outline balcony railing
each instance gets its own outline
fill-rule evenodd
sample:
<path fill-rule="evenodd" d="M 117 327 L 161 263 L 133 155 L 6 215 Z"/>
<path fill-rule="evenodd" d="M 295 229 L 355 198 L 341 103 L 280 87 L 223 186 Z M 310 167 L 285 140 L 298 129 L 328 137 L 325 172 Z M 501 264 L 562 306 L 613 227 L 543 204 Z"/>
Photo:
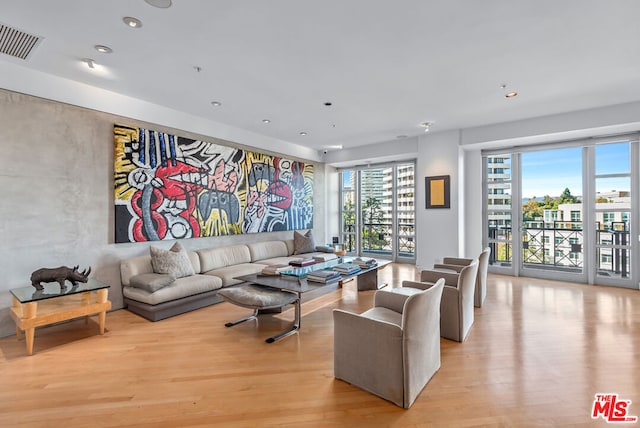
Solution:
<path fill-rule="evenodd" d="M 361 230 L 361 245 L 363 253 L 370 253 L 384 255 L 392 255 L 392 243 L 394 236 L 393 227 L 393 223 L 363 223 Z M 397 238 L 398 248 L 397 252 L 399 257 L 415 257 L 415 227 L 413 223 L 398 223 L 398 234 Z M 356 233 L 356 224 L 344 224 L 343 241 L 346 251 L 350 253 L 357 253 L 355 237 Z"/>
<path fill-rule="evenodd" d="M 556 221 L 552 223 L 537 222 L 526 225 L 521 234 L 522 262 L 524 267 L 561 270 L 568 272 L 581 272 L 584 264 L 583 255 L 583 235 L 582 222 Z M 630 277 L 630 249 L 628 248 L 630 236 L 627 223 L 619 222 L 604 225 L 596 223 L 596 266 L 598 275 L 625 278 Z M 491 252 L 490 264 L 508 266 L 512 264 L 512 242 L 513 236 L 511 226 L 495 226 L 489 228 L 489 233 Z"/>

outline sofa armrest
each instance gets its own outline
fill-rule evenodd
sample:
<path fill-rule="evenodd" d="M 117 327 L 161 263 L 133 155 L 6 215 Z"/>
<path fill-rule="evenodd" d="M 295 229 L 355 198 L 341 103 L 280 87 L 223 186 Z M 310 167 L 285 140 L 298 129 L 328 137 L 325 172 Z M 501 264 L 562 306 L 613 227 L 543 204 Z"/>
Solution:
<path fill-rule="evenodd" d="M 121 281 L 123 286 L 129 286 L 131 277 L 143 274 L 154 273 L 150 255 L 146 255 L 122 260 L 120 266 Z"/>

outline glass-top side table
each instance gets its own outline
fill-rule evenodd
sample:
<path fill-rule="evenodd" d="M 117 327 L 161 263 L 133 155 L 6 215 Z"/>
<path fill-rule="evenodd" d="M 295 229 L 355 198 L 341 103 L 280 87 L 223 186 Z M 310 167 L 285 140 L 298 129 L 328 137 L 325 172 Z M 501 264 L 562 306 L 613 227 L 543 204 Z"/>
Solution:
<path fill-rule="evenodd" d="M 46 283 L 43 290 L 37 290 L 32 286 L 27 286 L 10 290 L 11 294 L 18 299 L 20 303 L 26 303 L 75 294 L 102 289 L 109 288 L 110 286 L 92 278 L 89 278 L 86 284 L 78 282 L 76 286 L 67 281 L 65 287 L 61 288 L 58 283 Z"/>
<path fill-rule="evenodd" d="M 90 277 L 86 283 L 80 283 L 73 285 L 67 281 L 65 288 L 56 283 L 45 284 L 43 290 L 37 290 L 32 285 L 9 290 L 14 297 L 10 314 L 16 325 L 16 335 L 19 340 L 25 332 L 27 354 L 32 356 L 35 328 L 84 316 L 87 323 L 89 315 L 99 314 L 100 335 L 104 335 L 106 319 L 106 311 L 111 310 L 111 302 L 107 299 L 109 285 L 103 283 Z"/>

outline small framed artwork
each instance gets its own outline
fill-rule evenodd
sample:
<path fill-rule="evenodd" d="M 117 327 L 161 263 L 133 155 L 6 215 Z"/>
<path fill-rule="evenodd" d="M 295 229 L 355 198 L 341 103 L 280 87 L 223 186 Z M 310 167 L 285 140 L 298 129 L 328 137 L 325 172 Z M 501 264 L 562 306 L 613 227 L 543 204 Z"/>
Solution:
<path fill-rule="evenodd" d="M 437 176 L 425 177 L 426 201 L 426 209 L 437 208 L 450 208 L 450 175 L 443 175 L 441 176 Z"/>

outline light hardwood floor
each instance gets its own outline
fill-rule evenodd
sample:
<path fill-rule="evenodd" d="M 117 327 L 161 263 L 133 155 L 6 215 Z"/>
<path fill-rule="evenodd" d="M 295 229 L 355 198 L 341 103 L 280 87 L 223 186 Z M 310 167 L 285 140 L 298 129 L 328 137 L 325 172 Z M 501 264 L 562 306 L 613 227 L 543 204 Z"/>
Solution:
<path fill-rule="evenodd" d="M 107 314 L 107 334 L 98 336 L 96 320 L 78 320 L 37 330 L 33 357 L 25 356 L 25 344 L 14 336 L 0 339 L 0 427 L 41 427 L 271 427 L 584 426 L 604 426 L 604 421 L 590 419 L 594 394 L 601 392 L 618 393 L 622 399 L 632 400 L 629 413 L 640 417 L 640 291 L 490 275 L 485 306 L 475 310 L 475 324 L 464 344 L 441 339 L 442 366 L 409 411 L 333 378 L 333 308 L 363 311 L 371 306 L 374 291 L 356 292 L 354 282 L 303 304 L 302 330 L 298 334 L 269 345 L 263 339 L 286 327 L 293 317 L 292 310 L 225 329 L 224 323 L 246 314 L 248 310 L 223 303 L 155 323 L 151 323 L 123 309 Z M 413 266 L 393 264 L 382 271 L 380 276 L 392 286 L 415 275 Z"/>

